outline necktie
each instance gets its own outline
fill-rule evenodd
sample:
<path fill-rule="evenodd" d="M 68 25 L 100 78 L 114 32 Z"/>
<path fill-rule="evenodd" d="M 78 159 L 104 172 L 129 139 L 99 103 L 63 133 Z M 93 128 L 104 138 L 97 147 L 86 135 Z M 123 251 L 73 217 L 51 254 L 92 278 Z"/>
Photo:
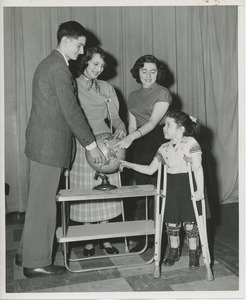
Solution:
<path fill-rule="evenodd" d="M 73 79 L 72 82 L 73 87 L 75 96 L 77 97 L 78 96 L 77 89 L 77 84 L 75 79 Z"/>
<path fill-rule="evenodd" d="M 97 80 L 95 79 L 88 79 L 87 82 L 87 90 L 90 91 L 93 85 L 94 84 L 95 84 L 95 88 L 97 93 L 99 94 L 100 92 L 100 86 Z"/>

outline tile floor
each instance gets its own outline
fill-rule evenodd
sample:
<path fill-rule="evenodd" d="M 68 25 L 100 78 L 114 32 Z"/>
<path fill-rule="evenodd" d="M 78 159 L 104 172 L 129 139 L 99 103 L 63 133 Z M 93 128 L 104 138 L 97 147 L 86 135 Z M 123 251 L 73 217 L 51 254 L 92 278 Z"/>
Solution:
<path fill-rule="evenodd" d="M 26 279 L 22 273 L 22 268 L 14 265 L 14 258 L 23 227 L 24 217 L 23 213 L 19 218 L 16 213 L 11 213 L 6 216 L 6 293 L 8 297 L 12 295 L 23 295 L 31 293 L 35 300 L 35 294 L 45 293 L 44 299 L 48 295 L 55 296 L 62 292 L 60 298 L 67 295 L 67 299 L 77 295 L 87 295 L 89 300 L 92 296 L 97 298 L 102 298 L 104 294 L 110 293 L 107 299 L 120 296 L 122 299 L 126 297 L 143 299 L 154 296 L 156 298 L 161 299 L 174 296 L 177 297 L 184 296 L 187 291 L 190 297 L 199 293 L 196 299 L 200 297 L 204 298 L 208 294 L 214 296 L 218 295 L 222 292 L 226 292 L 225 298 L 231 296 L 239 297 L 242 292 L 240 287 L 239 268 L 239 248 L 238 225 L 238 203 L 222 205 L 221 212 L 221 222 L 217 227 L 213 239 L 213 245 L 211 253 L 213 263 L 214 281 L 207 281 L 205 275 L 205 268 L 202 257 L 200 257 L 200 268 L 196 270 L 189 270 L 188 265 L 188 257 L 187 246 L 185 242 L 183 247 L 181 259 L 171 267 L 166 267 L 162 266 L 161 274 L 161 278 L 157 279 L 153 278 L 153 264 L 131 268 L 115 268 L 107 270 L 93 271 L 82 273 L 72 273 L 68 272 L 62 275 L 45 278 Z M 144 254 L 127 257 L 118 257 L 106 258 L 102 260 L 95 260 L 74 263 L 74 269 L 105 265 L 110 266 L 129 263 L 132 264 L 144 263 L 150 259 L 153 254 L 153 248 L 147 250 Z M 77 257 L 82 256 L 82 244 L 73 244 L 71 252 L 71 257 Z M 55 264 L 63 264 L 63 257 L 60 246 L 58 244 Z M 124 245 L 123 240 L 115 240 L 114 244 L 120 251 L 124 251 Z M 96 249 L 96 254 L 104 254 L 103 250 Z M 81 296 L 81 299 L 88 299 Z"/>

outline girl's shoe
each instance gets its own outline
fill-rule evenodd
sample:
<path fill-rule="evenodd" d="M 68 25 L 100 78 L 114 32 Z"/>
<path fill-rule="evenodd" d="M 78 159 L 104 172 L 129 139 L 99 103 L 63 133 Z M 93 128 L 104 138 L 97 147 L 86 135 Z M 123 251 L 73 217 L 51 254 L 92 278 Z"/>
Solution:
<path fill-rule="evenodd" d="M 175 261 L 178 261 L 180 258 L 179 248 L 172 248 L 170 247 L 168 251 L 168 253 L 167 257 L 164 261 L 163 264 L 166 266 L 171 266 L 175 264 Z"/>
<path fill-rule="evenodd" d="M 99 241 L 98 242 L 98 247 L 99 249 L 103 249 L 105 250 L 107 254 L 114 255 L 112 254 L 117 254 L 119 253 L 118 249 L 117 249 L 111 245 L 111 247 L 105 247 L 104 244 L 105 243 L 107 242 L 103 241 L 105 242 Z"/>
<path fill-rule="evenodd" d="M 191 269 L 195 269 L 199 268 L 199 252 L 196 250 L 190 250 L 189 248 L 189 268 Z"/>

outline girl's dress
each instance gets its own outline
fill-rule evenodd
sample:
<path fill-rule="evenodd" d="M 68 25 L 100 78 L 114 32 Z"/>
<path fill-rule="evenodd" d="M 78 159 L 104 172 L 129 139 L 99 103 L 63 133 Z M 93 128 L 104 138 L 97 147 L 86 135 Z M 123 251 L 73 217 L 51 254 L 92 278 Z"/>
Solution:
<path fill-rule="evenodd" d="M 113 128 L 116 128 L 122 122 L 118 114 L 119 104 L 114 88 L 106 82 L 101 80 L 97 80 L 93 83 L 82 75 L 77 80 L 78 96 L 81 107 L 85 115 L 94 135 L 106 132 L 111 132 L 107 120 L 111 119 Z M 100 200 L 96 201 L 85 201 L 82 203 L 70 205 L 70 218 L 75 221 L 80 222 L 95 222 L 112 219 L 121 214 L 121 204 L 120 200 Z M 99 181 L 94 179 L 95 172 L 88 163 L 85 156 L 85 150 L 76 140 L 76 155 L 70 171 L 70 188 L 75 189 L 81 188 L 87 189 L 91 189 L 102 182 L 99 177 Z M 108 174 L 107 175 L 111 184 L 118 186 L 120 185 L 118 173 Z"/>
<path fill-rule="evenodd" d="M 160 161 L 164 161 L 167 166 L 167 184 L 166 201 L 164 218 L 165 222 L 173 223 L 186 222 L 196 222 L 193 206 L 191 199 L 191 195 L 189 182 L 188 171 L 188 165 L 184 157 L 192 158 L 190 157 L 195 154 L 202 153 L 200 146 L 196 140 L 192 137 L 187 137 L 185 136 L 175 145 L 170 142 L 165 143 L 159 148 L 155 157 Z M 200 212 L 200 203 L 198 200 L 198 209 Z"/>

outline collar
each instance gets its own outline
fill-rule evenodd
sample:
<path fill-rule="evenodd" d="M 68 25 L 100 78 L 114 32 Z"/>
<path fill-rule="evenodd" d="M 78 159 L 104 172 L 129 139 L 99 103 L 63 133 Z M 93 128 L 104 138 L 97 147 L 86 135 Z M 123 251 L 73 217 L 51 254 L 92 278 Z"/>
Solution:
<path fill-rule="evenodd" d="M 69 65 L 69 63 L 67 59 L 63 53 L 63 52 L 56 48 L 55 50 L 56 50 L 61 53 L 64 58 L 64 59 L 66 63 L 68 67 Z"/>
<path fill-rule="evenodd" d="M 157 85 L 157 83 L 155 82 L 149 87 L 147 87 L 147 88 L 142 85 L 141 84 L 141 89 L 145 91 L 149 91 L 156 87 Z"/>
<path fill-rule="evenodd" d="M 81 78 L 87 81 L 86 86 L 87 84 L 87 90 L 90 91 L 94 83 L 95 86 L 95 89 L 98 94 L 100 94 L 100 85 L 97 79 L 95 78 L 91 78 L 87 77 L 84 73 L 83 75 L 82 73 Z"/>
<path fill-rule="evenodd" d="M 96 78 L 94 79 L 95 78 L 90 78 L 83 73 L 82 75 L 81 73 L 81 78 L 85 79 L 86 80 L 98 80 Z"/>

